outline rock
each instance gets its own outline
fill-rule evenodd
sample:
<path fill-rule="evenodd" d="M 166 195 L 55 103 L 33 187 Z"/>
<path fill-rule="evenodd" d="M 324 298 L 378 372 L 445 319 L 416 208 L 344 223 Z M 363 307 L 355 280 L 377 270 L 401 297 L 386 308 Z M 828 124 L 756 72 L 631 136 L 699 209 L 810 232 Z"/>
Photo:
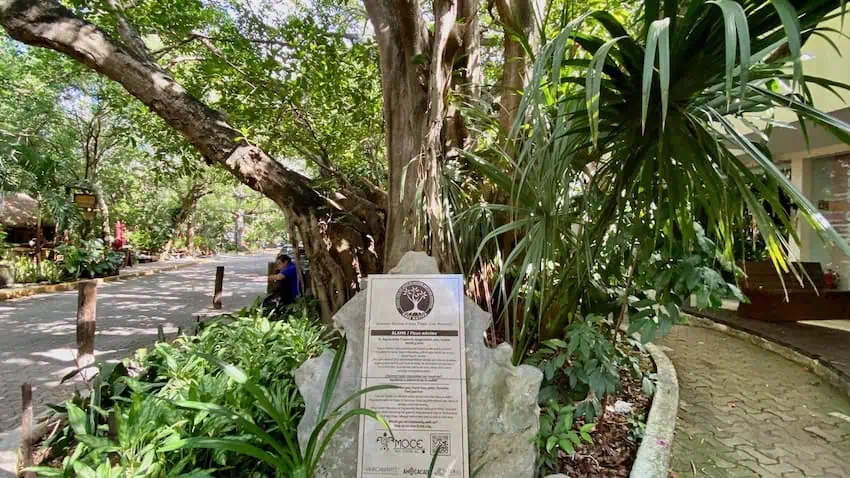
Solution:
<path fill-rule="evenodd" d="M 8 287 L 15 284 L 15 274 L 14 270 L 11 266 L 7 265 L 0 265 L 0 288 L 4 287 Z"/>
<path fill-rule="evenodd" d="M 496 478 L 530 478 L 534 477 L 536 452 L 532 441 L 539 429 L 539 410 L 537 398 L 543 375 L 537 368 L 525 365 L 516 367 L 511 364 L 512 349 L 507 343 L 490 350 L 484 343 L 484 332 L 490 323 L 491 317 L 469 298 L 465 298 L 466 364 L 467 368 L 469 455 L 471 473 L 481 477 Z M 331 410 L 359 389 L 362 363 L 366 309 L 366 291 L 361 291 L 334 315 L 334 326 L 342 331 L 349 341 L 338 386 L 334 392 Z M 322 356 L 305 362 L 295 373 L 296 383 L 306 403 L 305 413 L 298 427 L 298 440 L 303 451 L 315 426 L 327 375 L 335 353 L 327 350 Z M 356 477 L 359 421 L 353 418 L 332 438 L 326 454 L 321 461 L 316 476 L 323 478 L 352 478 Z M 435 260 L 422 252 L 409 252 L 390 273 L 401 274 L 439 274 Z M 349 410 L 360 403 L 356 400 L 344 408 Z"/>
<path fill-rule="evenodd" d="M 623 415 L 627 415 L 631 413 L 633 406 L 631 403 L 620 400 L 617 400 L 613 406 L 606 407 L 607 410 L 615 413 Z"/>

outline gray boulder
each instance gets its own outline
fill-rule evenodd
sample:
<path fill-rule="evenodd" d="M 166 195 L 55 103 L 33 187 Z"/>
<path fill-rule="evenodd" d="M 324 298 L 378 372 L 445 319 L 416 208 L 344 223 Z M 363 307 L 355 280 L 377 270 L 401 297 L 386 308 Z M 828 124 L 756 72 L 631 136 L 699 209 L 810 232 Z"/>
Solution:
<path fill-rule="evenodd" d="M 516 367 L 511 364 L 512 348 L 506 343 L 492 350 L 484 344 L 484 333 L 492 319 L 472 299 L 465 298 L 466 361 L 467 369 L 469 446 L 470 473 L 489 478 L 530 478 L 534 476 L 536 451 L 532 441 L 539 429 L 539 410 L 537 398 L 543 374 L 534 367 L 523 365 Z M 366 291 L 361 291 L 334 316 L 334 325 L 349 339 L 339 383 L 333 395 L 331 410 L 360 388 L 366 312 Z M 298 427 L 299 442 L 303 451 L 315 426 L 324 386 L 335 352 L 327 351 L 320 357 L 307 361 L 296 371 L 295 380 L 306 404 L 305 414 Z M 317 473 L 321 478 L 352 478 L 356 477 L 359 422 L 354 418 L 333 437 Z M 439 274 L 436 262 L 424 253 L 410 252 L 403 257 L 398 266 L 389 272 L 399 274 Z M 359 403 L 346 406 L 352 408 Z"/>
<path fill-rule="evenodd" d="M 0 288 L 7 287 L 14 285 L 15 281 L 15 272 L 13 268 L 8 265 L 0 264 Z"/>

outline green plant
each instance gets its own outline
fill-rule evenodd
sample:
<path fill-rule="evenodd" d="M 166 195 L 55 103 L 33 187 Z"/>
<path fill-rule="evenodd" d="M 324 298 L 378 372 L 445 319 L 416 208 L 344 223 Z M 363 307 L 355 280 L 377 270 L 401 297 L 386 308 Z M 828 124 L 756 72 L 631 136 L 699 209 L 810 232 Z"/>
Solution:
<path fill-rule="evenodd" d="M 850 126 L 813 108 L 809 85 L 848 90 L 847 84 L 803 74 L 800 47 L 804 37 L 821 30 L 817 25 L 840 7 L 841 1 L 673 0 L 642 3 L 643 20 L 636 30 L 604 11 L 591 11 L 571 20 L 567 9 L 558 34 L 540 49 L 512 131 L 476 152 L 463 153 L 469 168 L 506 192 L 505 204 L 477 204 L 458 214 L 456 228 L 476 228 L 489 221 L 488 232 L 469 265 L 481 261 L 497 274 L 497 313 L 504 325 L 504 335 L 513 345 L 517 364 L 543 340 L 564 337 L 570 322 L 599 312 L 628 311 L 634 297 L 653 287 L 644 270 L 658 252 L 682 266 L 679 271 L 704 305 L 726 287 L 716 271 L 735 262 L 735 233 L 754 222 L 777 269 L 789 271 L 787 230 L 796 241 L 792 221 L 782 203 L 781 189 L 822 237 L 850 253 L 850 247 L 771 161 L 764 146 L 756 144 L 732 125 L 733 119 L 769 119 L 774 109 L 786 107 L 810 123 L 822 126 L 843 142 L 850 142 Z M 700 227 L 708 231 L 715 244 L 709 261 L 687 265 L 687 256 L 700 252 Z M 639 324 L 647 338 L 663 327 L 658 315 L 648 303 L 637 311 L 650 319 Z M 679 305 L 657 290 L 662 307 Z M 766 175 L 755 174 L 747 161 L 753 161 Z M 585 23 L 596 27 L 592 35 L 580 29 Z M 742 149 L 748 160 L 734 154 L 732 148 Z M 676 311 L 662 311 L 675 320 Z M 776 49 L 787 42 L 789 50 Z"/>
<path fill-rule="evenodd" d="M 535 439 L 539 455 L 538 462 L 538 467 L 545 471 L 555 470 L 560 453 L 572 455 L 583 442 L 592 443 L 591 434 L 595 428 L 595 424 L 589 423 L 579 425 L 575 422 L 576 412 L 574 405 L 564 405 L 552 399 L 542 411 L 540 419 L 540 430 Z"/>
<path fill-rule="evenodd" d="M 45 260 L 38 265 L 38 271 L 39 281 L 44 281 L 53 284 L 61 282 L 64 278 L 65 272 L 55 261 Z"/>
<path fill-rule="evenodd" d="M 636 413 L 631 412 L 628 417 L 627 421 L 629 429 L 629 440 L 636 445 L 639 445 L 645 436 L 646 424 L 644 419 Z"/>
<path fill-rule="evenodd" d="M 333 410 L 327 413 L 341 370 L 347 343 L 342 339 L 329 372 L 318 414 L 316 425 L 309 438 L 303 454 L 299 448 L 287 409 L 281 409 L 269 398 L 267 390 L 253 382 L 242 370 L 213 356 L 203 356 L 207 360 L 216 364 L 226 375 L 244 388 L 257 402 L 259 407 L 274 420 L 279 430 L 288 430 L 282 442 L 237 412 L 217 405 L 193 401 L 178 402 L 177 406 L 218 415 L 236 425 L 241 433 L 251 434 L 272 451 L 270 452 L 249 443 L 241 436 L 231 436 L 211 438 L 203 437 L 175 440 L 164 449 L 165 451 L 186 448 L 206 448 L 226 451 L 248 455 L 273 467 L 277 476 L 291 476 L 295 478 L 312 478 L 319 462 L 334 435 L 348 420 L 360 416 L 368 416 L 378 421 L 392 434 L 388 423 L 374 411 L 357 407 L 344 412 L 345 407 L 365 393 L 395 388 L 390 385 L 368 387 L 349 396 Z M 327 426 L 327 432 L 322 435 Z"/>
<path fill-rule="evenodd" d="M 10 261 L 11 265 L 15 272 L 15 278 L 18 283 L 34 283 L 39 282 L 38 266 L 33 259 L 26 256 L 16 256 Z"/>
<path fill-rule="evenodd" d="M 239 422 L 208 410 L 227 410 L 264 431 L 267 436 L 281 443 L 294 439 L 296 426 L 303 412 L 303 401 L 295 388 L 291 373 L 305 360 L 321 353 L 330 344 L 327 334 L 317 323 L 317 317 L 305 315 L 285 321 L 270 320 L 258 307 L 250 307 L 237 314 L 207 323 L 197 336 L 180 336 L 172 342 L 161 341 L 149 349 L 140 349 L 132 360 L 128 359 L 119 364 L 98 364 L 96 376 L 86 383 L 91 392 L 87 400 L 77 396 L 62 404 L 51 406 L 61 426 L 43 446 L 62 467 L 57 469 L 39 468 L 47 476 L 78 476 L 91 470 L 98 476 L 176 476 L 184 472 L 189 476 L 215 476 L 219 477 L 268 476 L 275 473 L 274 467 L 250 456 L 214 449 L 172 449 L 175 442 L 195 438 L 230 437 L 268 453 L 274 453 L 276 449 Z M 220 367 L 226 360 L 234 365 L 251 383 L 241 384 Z M 78 427 L 80 411 L 85 416 L 86 428 Z M 265 397 L 258 400 L 251 392 L 261 390 Z M 64 378 L 68 380 L 78 375 L 76 371 Z M 201 404 L 194 407 L 185 404 Z"/>
<path fill-rule="evenodd" d="M 552 339 L 542 342 L 539 350 L 529 358 L 528 362 L 540 368 L 544 373 L 544 382 L 540 394 L 540 401 L 545 403 L 551 400 L 570 400 L 578 403 L 577 414 L 591 419 L 601 413 L 603 397 L 616 391 L 620 386 L 619 370 L 622 362 L 610 339 L 603 334 L 604 324 L 600 316 L 591 316 L 581 320 L 576 320 L 567 330 L 567 341 Z"/>
<path fill-rule="evenodd" d="M 134 245 L 138 249 L 152 253 L 158 253 L 163 250 L 173 232 L 169 227 L 157 227 L 155 228 L 147 227 L 142 229 L 136 229 L 128 234 L 129 243 Z"/>
<path fill-rule="evenodd" d="M 20 283 L 34 283 L 43 282 L 56 283 L 61 282 L 64 276 L 64 272 L 54 261 L 42 260 L 39 264 L 32 258 L 25 256 L 12 256 L 3 260 L 3 262 L 11 266 L 15 272 L 16 281 Z"/>
<path fill-rule="evenodd" d="M 123 254 L 114 251 L 105 245 L 100 238 L 84 241 L 78 246 L 71 244 L 59 245 L 57 249 L 63 258 L 63 265 L 68 275 L 75 277 L 81 277 L 92 278 L 100 276 L 116 274 L 124 260 Z"/>

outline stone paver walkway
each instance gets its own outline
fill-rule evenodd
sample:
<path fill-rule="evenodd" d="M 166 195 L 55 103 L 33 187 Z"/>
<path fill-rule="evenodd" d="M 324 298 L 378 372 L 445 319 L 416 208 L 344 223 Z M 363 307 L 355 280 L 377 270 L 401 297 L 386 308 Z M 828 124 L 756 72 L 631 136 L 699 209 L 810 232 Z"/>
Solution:
<path fill-rule="evenodd" d="M 696 327 L 676 326 L 670 334 L 659 342 L 676 366 L 680 389 L 680 407 L 673 450 L 672 468 L 681 477 L 850 477 L 850 399 L 802 367 L 774 353 L 717 331 Z"/>
<path fill-rule="evenodd" d="M 729 310 L 717 309 L 703 311 L 687 310 L 687 312 L 767 339 L 793 349 L 806 355 L 819 360 L 850 382 L 850 326 L 850 320 L 792 322 L 766 322 L 739 317 L 736 312 Z"/>

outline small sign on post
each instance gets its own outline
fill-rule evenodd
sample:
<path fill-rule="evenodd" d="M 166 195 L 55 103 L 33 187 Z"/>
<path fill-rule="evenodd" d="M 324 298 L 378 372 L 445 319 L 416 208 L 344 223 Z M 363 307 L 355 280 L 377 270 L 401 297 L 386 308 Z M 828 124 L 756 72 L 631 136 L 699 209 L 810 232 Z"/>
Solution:
<path fill-rule="evenodd" d="M 267 283 L 267 294 L 270 294 L 274 290 L 275 286 L 275 282 L 271 277 L 278 272 L 276 262 L 268 262 L 267 275 L 268 276 Z"/>
<path fill-rule="evenodd" d="M 218 310 L 222 309 L 222 294 L 224 274 L 224 266 L 217 266 L 216 270 L 215 287 L 214 289 L 213 306 L 214 309 Z"/>
<path fill-rule="evenodd" d="M 96 328 L 96 317 L 97 285 L 97 281 L 84 281 L 79 283 L 78 288 L 78 306 L 76 320 L 76 336 L 78 352 L 78 368 L 82 369 L 90 365 L 94 362 L 94 344 Z"/>
<path fill-rule="evenodd" d="M 415 475 L 426 475 L 434 457 L 433 477 L 468 478 L 467 387 L 465 349 L 463 279 L 461 275 L 370 275 L 367 290 L 367 312 L 361 388 L 389 384 L 399 388 L 371 392 L 361 396 L 361 407 L 377 412 L 390 423 L 391 434 L 375 420 L 361 416 L 357 478 L 402 478 Z"/>
<path fill-rule="evenodd" d="M 97 198 L 95 195 L 86 193 L 75 193 L 73 197 L 73 201 L 79 208 L 84 209 L 94 209 L 97 205 Z"/>

